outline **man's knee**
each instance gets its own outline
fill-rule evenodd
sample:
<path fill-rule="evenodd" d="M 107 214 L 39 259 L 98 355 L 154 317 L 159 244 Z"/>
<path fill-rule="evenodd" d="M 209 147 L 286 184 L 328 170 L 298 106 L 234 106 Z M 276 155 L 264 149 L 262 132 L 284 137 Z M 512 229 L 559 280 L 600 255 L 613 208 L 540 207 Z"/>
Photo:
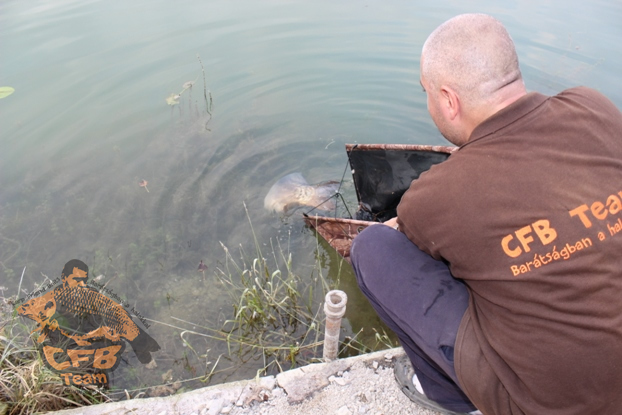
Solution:
<path fill-rule="evenodd" d="M 350 256 L 352 264 L 355 267 L 360 264 L 362 260 L 373 258 L 377 256 L 378 247 L 386 243 L 386 239 L 391 237 L 391 233 L 397 232 L 395 230 L 387 226 L 379 225 L 372 225 L 363 230 L 353 241 L 351 247 Z"/>
<path fill-rule="evenodd" d="M 395 238 L 399 238 L 402 234 L 395 230 L 387 226 L 381 225 L 372 225 L 362 231 L 354 240 L 351 247 L 350 258 L 359 286 L 364 286 L 370 284 L 377 278 L 383 277 L 386 271 L 386 261 L 389 259 L 386 251 L 391 245 L 395 243 Z"/>

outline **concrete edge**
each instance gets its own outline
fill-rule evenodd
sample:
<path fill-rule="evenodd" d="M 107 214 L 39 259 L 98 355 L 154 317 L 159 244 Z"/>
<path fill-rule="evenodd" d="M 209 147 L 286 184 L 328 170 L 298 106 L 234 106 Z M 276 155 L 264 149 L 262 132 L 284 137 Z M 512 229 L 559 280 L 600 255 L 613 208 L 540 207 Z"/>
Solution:
<path fill-rule="evenodd" d="M 402 348 L 398 347 L 323 363 L 316 363 L 283 372 L 275 376 L 268 376 L 255 379 L 238 381 L 215 385 L 165 397 L 157 397 L 119 401 L 53 412 L 60 415 L 109 415 L 133 413 L 172 414 L 201 414 L 216 415 L 229 405 L 234 404 L 238 406 L 244 405 L 253 400 L 262 400 L 261 392 L 265 390 L 271 390 L 278 386 L 286 391 L 290 404 L 297 404 L 310 397 L 316 392 L 329 385 L 328 378 L 348 370 L 356 363 L 371 366 L 376 362 L 400 356 L 404 353 Z"/>

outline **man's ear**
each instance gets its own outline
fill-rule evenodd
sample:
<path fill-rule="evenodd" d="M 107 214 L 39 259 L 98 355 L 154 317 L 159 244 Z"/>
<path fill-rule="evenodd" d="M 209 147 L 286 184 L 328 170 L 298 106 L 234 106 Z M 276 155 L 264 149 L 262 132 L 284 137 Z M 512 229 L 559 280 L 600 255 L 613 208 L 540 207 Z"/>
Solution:
<path fill-rule="evenodd" d="M 451 88 L 447 86 L 441 86 L 440 94 L 441 100 L 441 108 L 444 112 L 447 118 L 453 121 L 459 113 L 460 109 L 460 100 L 458 96 L 455 91 Z"/>

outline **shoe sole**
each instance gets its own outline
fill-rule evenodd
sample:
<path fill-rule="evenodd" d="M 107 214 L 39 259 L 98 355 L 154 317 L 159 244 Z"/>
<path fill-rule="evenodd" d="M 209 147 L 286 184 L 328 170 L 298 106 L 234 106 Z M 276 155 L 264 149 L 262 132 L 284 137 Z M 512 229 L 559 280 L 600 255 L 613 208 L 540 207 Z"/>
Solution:
<path fill-rule="evenodd" d="M 428 409 L 436 411 L 443 415 L 469 415 L 466 413 L 461 413 L 450 411 L 431 400 L 424 395 L 417 391 L 412 381 L 415 372 L 407 355 L 401 355 L 396 361 L 394 367 L 394 374 L 397 382 L 401 390 L 410 400 L 426 409 Z"/>

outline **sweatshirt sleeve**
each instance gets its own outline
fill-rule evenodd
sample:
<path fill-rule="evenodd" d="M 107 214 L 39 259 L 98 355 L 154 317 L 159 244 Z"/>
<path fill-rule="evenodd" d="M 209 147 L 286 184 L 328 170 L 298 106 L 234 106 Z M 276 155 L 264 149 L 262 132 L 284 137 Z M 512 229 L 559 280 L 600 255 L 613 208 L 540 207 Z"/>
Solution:
<path fill-rule="evenodd" d="M 410 187 L 403 196 L 397 209 L 399 230 L 401 231 L 420 249 L 438 260 L 442 258 L 441 257 L 432 235 L 428 232 L 430 226 L 432 226 L 436 215 L 432 212 L 428 212 L 427 209 L 430 204 L 420 202 L 436 196 L 430 194 L 429 186 L 425 178 L 426 172 L 417 180 L 412 182 Z"/>

